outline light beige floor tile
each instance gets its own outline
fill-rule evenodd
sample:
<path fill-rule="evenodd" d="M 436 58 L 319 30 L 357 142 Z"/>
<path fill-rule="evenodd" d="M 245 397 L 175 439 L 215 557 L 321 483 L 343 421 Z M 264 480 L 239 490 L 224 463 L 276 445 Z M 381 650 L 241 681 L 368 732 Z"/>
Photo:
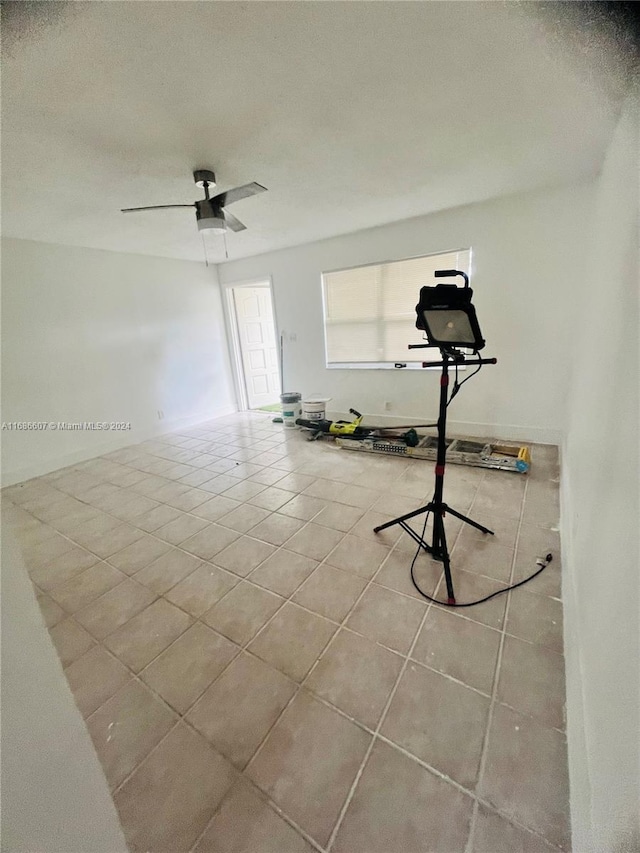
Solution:
<path fill-rule="evenodd" d="M 385 516 L 385 521 L 389 521 L 394 518 L 411 512 L 419 508 L 421 502 L 413 498 L 395 494 L 388 492 L 384 492 L 375 502 L 371 508 L 375 511 L 381 513 Z"/>
<path fill-rule="evenodd" d="M 208 563 L 203 563 L 197 569 L 164 595 L 167 599 L 195 617 L 199 617 L 208 610 L 239 582 L 239 578 Z"/>
<path fill-rule="evenodd" d="M 126 579 L 126 575 L 104 562 L 100 562 L 63 584 L 49 591 L 52 598 L 69 613 L 73 613 L 90 603 Z"/>
<path fill-rule="evenodd" d="M 507 632 L 523 639 L 539 644 L 562 655 L 564 649 L 563 636 L 563 620 L 562 605 L 560 601 L 546 596 L 530 593 L 524 589 L 520 589 L 511 596 L 506 629 Z"/>
<path fill-rule="evenodd" d="M 515 826 L 480 804 L 476 818 L 472 853 L 553 853 L 558 849 L 552 847 L 537 835 Z"/>
<path fill-rule="evenodd" d="M 208 745 L 204 739 L 183 724 L 178 724 L 114 796 L 114 800 L 130 850 L 134 853 L 145 853 L 149 851 L 172 851 L 176 853 L 188 851 L 205 828 L 226 793 L 236 779 L 236 774 L 229 764 Z"/>
<path fill-rule="evenodd" d="M 113 656 L 100 646 L 94 646 L 69 666 L 66 670 L 66 677 L 78 707 L 84 717 L 89 716 L 106 701 L 114 695 L 132 676 L 129 670 Z"/>
<path fill-rule="evenodd" d="M 186 613 L 163 599 L 159 599 L 131 619 L 104 640 L 105 646 L 124 663 L 135 672 L 139 672 L 187 629 L 192 624 L 192 618 Z"/>
<path fill-rule="evenodd" d="M 486 626 L 462 617 L 456 613 L 436 608 L 432 608 L 427 615 L 412 654 L 414 659 L 438 671 L 451 676 L 491 696 L 500 642 L 500 633 Z"/>
<path fill-rule="evenodd" d="M 238 480 L 242 480 L 247 479 L 263 470 L 263 466 L 249 462 L 240 462 L 228 470 L 228 474 Z"/>
<path fill-rule="evenodd" d="M 304 526 L 304 522 L 300 520 L 281 515 L 275 512 L 251 529 L 251 534 L 254 538 L 258 538 L 271 544 L 277 546 L 283 545 L 290 537 Z"/>
<path fill-rule="evenodd" d="M 30 571 L 44 566 L 51 565 L 56 559 L 61 557 L 65 554 L 81 550 L 69 539 L 57 533 L 53 536 L 50 536 L 43 542 L 22 546 L 25 564 Z"/>
<path fill-rule="evenodd" d="M 229 480 L 234 480 L 234 485 L 224 491 L 223 496 L 242 501 L 247 501 L 266 489 L 262 484 L 247 480 L 239 482 L 230 476 L 225 478 Z"/>
<path fill-rule="evenodd" d="M 123 687 L 87 719 L 87 726 L 110 787 L 114 789 L 127 777 L 169 731 L 178 718 L 166 705 L 137 680 L 133 680 Z"/>
<path fill-rule="evenodd" d="M 420 851 L 437 851 L 441 853 L 464 853 L 473 807 L 472 799 L 385 743 L 378 741 L 373 749 L 339 831 L 333 849 L 338 853 L 416 853 Z M 498 853 L 497 847 L 492 853 Z"/>
<path fill-rule="evenodd" d="M 332 530 L 313 523 L 308 523 L 287 541 L 287 549 L 316 560 L 323 560 L 342 539 L 344 535 L 340 532 Z"/>
<path fill-rule="evenodd" d="M 369 580 L 373 577 L 380 566 L 390 552 L 387 546 L 373 542 L 351 535 L 346 535 L 333 552 L 328 556 L 327 561 L 331 565 Z"/>
<path fill-rule="evenodd" d="M 398 525 L 386 529 L 377 533 L 374 532 L 374 528 L 385 523 L 390 520 L 389 515 L 372 510 L 368 510 L 349 532 L 354 535 L 381 544 L 391 547 L 400 539 L 401 529 Z"/>
<path fill-rule="evenodd" d="M 220 494 L 231 488 L 235 487 L 238 483 L 236 479 L 227 475 L 226 473 L 216 473 L 211 480 L 201 484 L 199 488 L 207 491 L 212 494 Z M 246 499 L 239 496 L 227 495 L 228 498 L 242 501 Z"/>
<path fill-rule="evenodd" d="M 55 646 L 63 666 L 67 666 L 76 660 L 95 644 L 93 637 L 70 617 L 57 623 L 50 631 L 50 635 Z"/>
<path fill-rule="evenodd" d="M 241 533 L 245 533 L 257 524 L 265 519 L 270 515 L 270 511 L 259 507 L 248 504 L 242 504 L 241 506 L 233 510 L 219 519 L 220 524 L 235 530 Z"/>
<path fill-rule="evenodd" d="M 242 582 L 233 589 L 204 615 L 203 621 L 239 645 L 244 645 L 251 640 L 260 629 L 283 604 L 284 600 L 279 596 L 246 582 Z"/>
<path fill-rule="evenodd" d="M 329 502 L 335 501 L 337 493 L 344 487 L 344 484 L 333 481 L 329 479 L 320 478 L 314 480 L 311 484 L 303 489 L 303 494 L 323 499 Z"/>
<path fill-rule="evenodd" d="M 202 565 L 202 561 L 196 557 L 181 550 L 173 548 L 138 572 L 135 577 L 136 581 L 152 590 L 158 595 L 162 595 Z"/>
<path fill-rule="evenodd" d="M 149 497 L 130 493 L 127 498 L 120 504 L 111 508 L 110 513 L 121 520 L 132 523 L 135 527 L 135 519 L 139 516 L 145 514 L 160 505 Z"/>
<path fill-rule="evenodd" d="M 242 777 L 230 791 L 220 809 L 215 815 L 204 834 L 194 849 L 193 853 L 259 853 L 313 853 L 314 848 L 271 808 L 266 804 L 253 787 Z"/>
<path fill-rule="evenodd" d="M 527 592 L 550 596 L 561 597 L 561 574 L 562 564 L 561 560 L 560 537 L 558 531 L 527 524 L 523 522 L 519 534 L 514 569 L 514 579 L 518 581 L 530 576 L 537 570 L 536 559 L 546 557 L 547 553 L 552 553 L 553 559 L 547 568 L 527 586 Z"/>
<path fill-rule="evenodd" d="M 123 524 L 95 537 L 91 538 L 88 542 L 84 543 L 86 548 L 100 557 L 105 559 L 116 553 L 134 542 L 142 536 L 142 532 L 129 524 Z"/>
<path fill-rule="evenodd" d="M 369 638 L 403 654 L 407 653 L 423 618 L 426 607 L 422 602 L 376 585 L 371 585 L 360 600 L 346 622 L 347 627 Z"/>
<path fill-rule="evenodd" d="M 518 519 L 488 513 L 476 512 L 473 505 L 468 515 L 476 522 L 493 531 L 493 535 L 485 534 L 470 525 L 462 524 L 459 542 L 469 540 L 473 541 L 486 539 L 490 537 L 490 541 L 507 548 L 515 548 L 519 524 Z"/>
<path fill-rule="evenodd" d="M 215 632 L 200 623 L 196 623 L 183 634 L 142 671 L 141 678 L 170 705 L 181 714 L 185 713 L 211 683 L 222 671 L 239 651 L 237 646 Z"/>
<path fill-rule="evenodd" d="M 52 628 L 67 616 L 66 612 L 52 599 L 47 595 L 42 593 L 37 595 L 37 599 L 45 624 L 48 629 Z"/>
<path fill-rule="evenodd" d="M 476 573 L 508 583 L 514 558 L 514 549 L 499 545 L 492 536 L 487 535 L 483 538 L 467 538 L 457 542 L 450 554 L 451 565 L 457 571 L 464 571 Z"/>
<path fill-rule="evenodd" d="M 322 509 L 315 519 L 315 523 L 334 529 L 344 532 L 348 532 L 363 516 L 366 510 L 359 508 L 336 503 L 332 503 Z"/>
<path fill-rule="evenodd" d="M 285 476 L 284 472 L 270 468 L 263 468 L 262 470 L 249 477 L 250 481 L 259 483 L 269 487 L 280 481 Z"/>
<path fill-rule="evenodd" d="M 136 517 L 135 522 L 135 526 L 140 529 L 148 532 L 152 532 L 181 516 L 180 511 L 165 505 L 161 505 L 140 516 Z"/>
<path fill-rule="evenodd" d="M 251 581 L 285 597 L 289 597 L 312 572 L 318 565 L 317 561 L 284 549 L 279 549 L 264 561 L 251 575 Z"/>
<path fill-rule="evenodd" d="M 250 643 L 249 650 L 296 681 L 302 681 L 337 629 L 337 625 L 292 603 L 288 602 L 258 636 Z"/>
<path fill-rule="evenodd" d="M 302 691 L 292 703 L 271 732 L 259 753 L 248 768 L 248 776 L 275 801 L 278 806 L 322 846 L 326 844 L 372 737 L 351 722 Z M 310 767 L 315 768 L 313 773 L 308 772 Z"/>
<path fill-rule="evenodd" d="M 319 498 L 312 497 L 307 495 L 297 495 L 278 509 L 282 514 L 306 521 L 312 520 L 323 509 L 328 505 L 326 501 Z"/>
<path fill-rule="evenodd" d="M 297 493 L 303 492 L 307 489 L 314 483 L 316 478 L 312 476 L 296 473 L 292 473 L 287 475 L 279 482 L 279 488 L 285 489 Z"/>
<path fill-rule="evenodd" d="M 477 792 L 492 805 L 521 824 L 539 833 L 551 843 L 566 849 L 570 840 L 569 791 L 565 735 L 499 704 L 494 710 L 490 729 L 485 771 Z"/>
<path fill-rule="evenodd" d="M 128 575 L 133 575 L 171 549 L 169 544 L 149 535 L 143 535 L 140 539 L 109 558 L 109 563 Z"/>
<path fill-rule="evenodd" d="M 382 734 L 431 766 L 468 789 L 474 790 L 477 779 L 490 701 L 478 693 L 437 673 L 410 662 L 401 679 L 381 729 Z"/>
<path fill-rule="evenodd" d="M 47 562 L 33 567 L 30 571 L 30 578 L 43 590 L 48 591 L 66 582 L 80 574 L 90 567 L 99 562 L 99 558 L 85 549 L 72 546 L 71 550 L 54 558 Z"/>
<path fill-rule="evenodd" d="M 333 704 L 352 717 L 370 728 L 375 729 L 381 714 L 402 667 L 403 659 L 373 642 L 342 628 L 327 649 L 305 683 L 306 687 Z"/>
<path fill-rule="evenodd" d="M 167 501 L 167 504 L 175 508 L 186 512 L 190 512 L 210 499 L 210 493 L 204 490 L 196 488 L 192 488 L 188 491 L 184 492 L 180 495 Z"/>
<path fill-rule="evenodd" d="M 155 593 L 134 581 L 129 578 L 87 606 L 78 611 L 75 615 L 76 620 L 98 639 L 102 639 L 122 625 L 150 604 L 156 597 Z"/>
<path fill-rule="evenodd" d="M 215 521 L 231 512 L 233 510 L 242 506 L 241 502 L 228 498 L 216 495 L 197 507 L 192 512 L 192 514 L 211 522 Z"/>
<path fill-rule="evenodd" d="M 235 765 L 241 769 L 247 764 L 266 735 L 296 691 L 296 686 L 282 674 L 246 653 L 236 658 L 189 712 L 186 719 L 194 726 L 224 755 Z"/>
<path fill-rule="evenodd" d="M 353 606 L 368 582 L 363 579 L 324 564 L 319 566 L 297 591 L 293 597 L 293 601 L 323 616 L 337 622 L 341 622 Z"/>
<path fill-rule="evenodd" d="M 368 510 L 381 496 L 380 490 L 373 489 L 353 484 L 349 484 L 339 489 L 334 499 L 340 503 L 365 510 Z"/>
<path fill-rule="evenodd" d="M 505 584 L 495 579 L 491 579 L 474 573 L 458 570 L 452 565 L 452 577 L 455 595 L 457 603 L 467 603 L 476 601 L 505 588 Z M 474 620 L 500 630 L 503 626 L 505 610 L 508 593 L 498 596 L 486 602 L 465 609 L 465 615 Z M 437 600 L 447 602 L 447 592 L 443 576 L 436 593 Z"/>
<path fill-rule="evenodd" d="M 239 533 L 230 529 L 214 523 L 210 523 L 207 527 L 202 530 L 182 543 L 181 548 L 205 560 L 210 560 L 221 551 L 237 539 L 240 535 Z"/>
<path fill-rule="evenodd" d="M 419 599 L 424 600 L 414 586 L 411 579 L 411 568 L 413 557 L 405 552 L 393 550 L 375 577 L 374 583 Z M 433 596 L 435 590 L 443 575 L 443 568 L 442 563 L 432 560 L 425 554 L 421 552 L 414 564 L 414 576 L 421 590 L 428 595 Z"/>
<path fill-rule="evenodd" d="M 216 564 L 244 578 L 262 562 L 275 552 L 274 546 L 248 536 L 242 536 L 213 557 Z"/>
<path fill-rule="evenodd" d="M 167 542 L 174 545 L 180 544 L 208 526 L 207 522 L 203 519 L 185 513 L 167 524 L 154 531 L 154 535 Z"/>
<path fill-rule="evenodd" d="M 295 492 L 285 490 L 278 485 L 278 487 L 269 487 L 249 499 L 249 504 L 272 511 L 277 510 L 287 503 L 296 496 Z"/>
<path fill-rule="evenodd" d="M 497 695 L 498 700 L 539 719 L 542 724 L 562 729 L 565 723 L 565 691 L 564 658 L 557 653 L 537 645 L 507 636 L 504 644 Z"/>

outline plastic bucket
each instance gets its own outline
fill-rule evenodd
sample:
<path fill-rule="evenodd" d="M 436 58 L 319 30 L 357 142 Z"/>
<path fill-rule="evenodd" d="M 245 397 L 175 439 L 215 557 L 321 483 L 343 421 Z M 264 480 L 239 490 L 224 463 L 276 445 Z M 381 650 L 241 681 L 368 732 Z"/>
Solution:
<path fill-rule="evenodd" d="M 302 409 L 301 404 L 302 394 L 295 392 L 283 393 L 280 398 L 281 404 L 281 410 L 283 422 L 285 428 L 297 428 L 296 419 L 300 418 Z"/>
<path fill-rule="evenodd" d="M 332 398 L 309 397 L 302 401 L 302 417 L 307 420 L 314 421 L 324 420 L 326 416 L 326 403 Z"/>

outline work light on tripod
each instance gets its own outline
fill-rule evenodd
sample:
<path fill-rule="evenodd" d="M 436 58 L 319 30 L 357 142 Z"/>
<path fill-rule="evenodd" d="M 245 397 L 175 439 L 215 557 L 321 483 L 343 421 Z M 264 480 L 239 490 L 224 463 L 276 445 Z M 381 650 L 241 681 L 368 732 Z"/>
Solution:
<path fill-rule="evenodd" d="M 420 289 L 420 300 L 416 308 L 416 327 L 425 331 L 430 345 L 446 349 L 462 347 L 478 351 L 485 347 L 477 319 L 475 309 L 471 302 L 473 291 L 468 285 L 468 277 L 465 273 L 454 270 L 442 270 L 434 272 L 436 277 L 464 276 L 465 286 L 460 288 L 453 284 L 439 284 L 434 287 L 425 286 Z"/>

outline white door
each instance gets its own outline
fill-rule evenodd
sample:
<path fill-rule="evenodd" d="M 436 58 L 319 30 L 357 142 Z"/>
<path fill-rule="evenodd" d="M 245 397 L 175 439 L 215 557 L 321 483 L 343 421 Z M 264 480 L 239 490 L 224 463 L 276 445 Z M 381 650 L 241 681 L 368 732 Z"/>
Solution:
<path fill-rule="evenodd" d="M 279 397 L 281 392 L 277 353 L 276 337 L 270 286 L 241 286 L 233 288 L 233 292 L 237 321 L 244 376 L 249 408 L 254 409 L 279 402 Z"/>

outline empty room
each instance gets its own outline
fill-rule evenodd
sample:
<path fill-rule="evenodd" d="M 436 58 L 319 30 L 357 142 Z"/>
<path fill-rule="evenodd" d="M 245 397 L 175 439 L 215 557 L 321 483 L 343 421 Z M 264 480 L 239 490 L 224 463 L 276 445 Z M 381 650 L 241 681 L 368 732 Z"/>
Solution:
<path fill-rule="evenodd" d="M 640 850 L 639 461 L 639 240 L 640 105 L 635 8 L 629 3 L 394 1 L 21 2 L 2 2 L 2 431 L 2 850 L 15 853 L 627 853 Z"/>

